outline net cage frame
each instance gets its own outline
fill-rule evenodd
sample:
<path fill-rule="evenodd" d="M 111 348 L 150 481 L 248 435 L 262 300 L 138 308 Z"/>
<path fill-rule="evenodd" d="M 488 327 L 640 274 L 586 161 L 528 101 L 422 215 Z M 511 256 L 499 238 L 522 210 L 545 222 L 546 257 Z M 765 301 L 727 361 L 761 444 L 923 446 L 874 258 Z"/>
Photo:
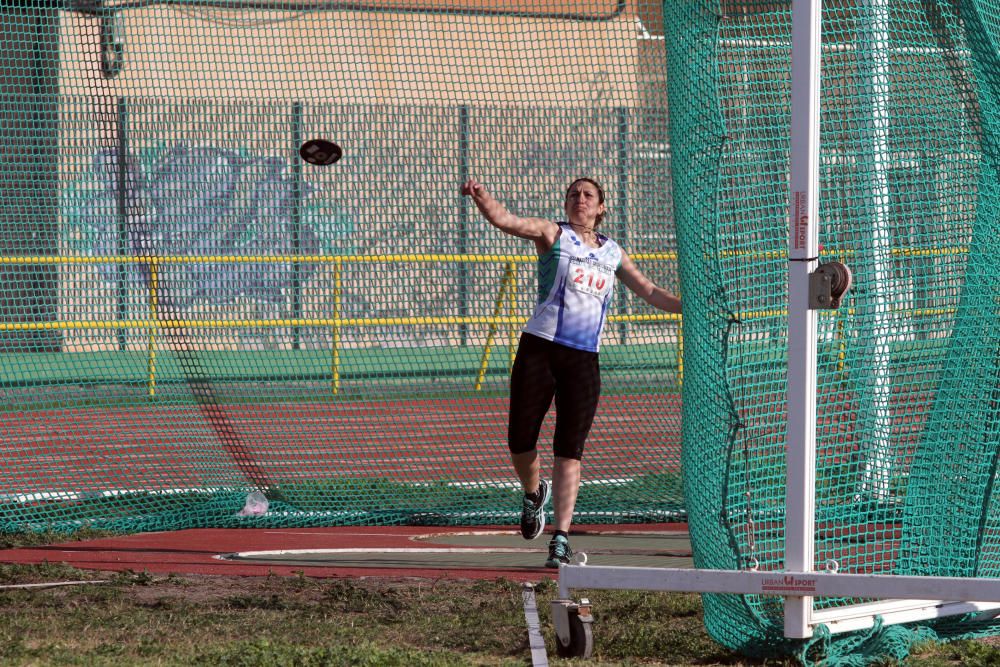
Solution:
<path fill-rule="evenodd" d="M 804 640 L 814 637 L 819 626 L 825 626 L 830 635 L 966 614 L 980 622 L 1000 615 L 1000 578 L 838 573 L 836 563 L 828 563 L 820 570 L 814 565 L 816 528 L 817 377 L 818 310 L 810 283 L 819 265 L 820 122 L 822 31 L 822 0 L 791 0 L 791 99 L 788 198 L 788 424 L 785 453 L 787 472 L 784 538 L 785 569 L 764 571 L 753 562 L 744 570 L 587 566 L 585 557 L 559 567 L 558 600 L 552 603 L 557 633 L 564 644 L 571 643 L 566 608 L 572 608 L 572 590 L 626 590 L 780 596 L 783 600 L 783 629 L 785 638 Z M 815 610 L 815 597 L 860 598 L 873 601 Z M 866 483 L 875 493 L 887 483 L 866 463 Z M 874 86 L 884 85 L 885 66 L 874 73 Z M 885 27 L 876 29 L 876 40 L 880 34 L 888 49 Z M 876 229 L 876 243 L 885 241 L 884 230 Z M 887 129 L 875 118 L 876 132 Z M 887 0 L 874 0 L 877 5 L 887 7 Z"/>

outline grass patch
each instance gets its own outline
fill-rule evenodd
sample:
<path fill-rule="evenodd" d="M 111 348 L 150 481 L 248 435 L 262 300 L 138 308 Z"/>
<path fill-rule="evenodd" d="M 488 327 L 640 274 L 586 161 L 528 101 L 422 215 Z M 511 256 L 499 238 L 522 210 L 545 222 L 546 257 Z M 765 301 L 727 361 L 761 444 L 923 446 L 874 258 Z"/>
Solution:
<path fill-rule="evenodd" d="M 84 541 L 113 536 L 119 533 L 89 529 L 82 529 L 70 532 L 48 531 L 41 531 L 35 532 L 25 531 L 4 533 L 0 532 L 0 549 L 5 549 L 37 546 L 72 541 Z"/>
<path fill-rule="evenodd" d="M 0 611 L 7 620 L 0 629 L 0 663 L 44 665 L 409 665 L 519 665 L 531 664 L 520 584 L 502 579 L 491 581 L 314 579 L 307 577 L 156 577 L 140 573 L 124 573 L 103 584 L 32 590 L 0 589 Z M 711 642 L 700 625 L 700 605 L 697 596 L 600 591 L 595 656 L 586 665 L 753 664 Z M 61 566 L 13 566 L 2 572 L 4 582 L 94 578 L 96 574 Z M 549 603 L 557 594 L 557 586 L 544 581 L 535 592 L 551 662 L 570 663 L 556 658 Z"/>
<path fill-rule="evenodd" d="M 355 665 L 390 666 L 520 666 L 531 662 L 520 584 L 508 580 L 472 581 L 413 579 L 314 579 L 303 575 L 288 577 L 157 576 L 133 572 L 115 574 L 81 571 L 61 564 L 0 566 L 0 585 L 105 579 L 105 583 L 38 589 L 0 589 L 0 664 L 123 666 L 127 665 L 322 666 Z M 594 600 L 595 655 L 588 661 L 557 659 L 549 603 L 559 594 L 555 583 L 547 579 L 536 585 L 536 599 L 551 664 L 622 665 L 766 665 L 784 667 L 796 664 L 790 659 L 749 660 L 715 643 L 703 629 L 701 601 L 697 595 L 625 591 L 576 591 Z M 1000 651 L 985 641 L 960 641 L 945 645 L 918 645 L 903 665 L 916 667 L 1000 665 Z"/>
<path fill-rule="evenodd" d="M 96 352 L 30 353 L 9 354 L 11 361 L 3 369 L 0 379 L 6 387 L 35 385 L 129 383 L 144 386 L 149 380 L 149 352 L 136 350 Z M 460 377 L 474 381 L 480 369 L 484 347 L 480 345 L 465 346 L 383 347 L 341 347 L 338 358 L 338 372 L 342 378 L 371 379 L 435 377 Z M 198 350 L 199 361 L 209 376 L 220 381 L 329 382 L 332 378 L 330 348 L 289 350 Z M 661 370 L 676 371 L 677 351 L 674 344 L 634 344 L 606 346 L 602 353 L 602 366 L 610 371 Z M 156 384 L 183 380 L 186 373 L 176 354 L 167 348 L 156 351 Z M 500 377 L 507 375 L 506 360 L 501 356 L 488 365 L 487 372 Z M 507 350 L 504 344 L 494 346 L 492 351 Z"/>

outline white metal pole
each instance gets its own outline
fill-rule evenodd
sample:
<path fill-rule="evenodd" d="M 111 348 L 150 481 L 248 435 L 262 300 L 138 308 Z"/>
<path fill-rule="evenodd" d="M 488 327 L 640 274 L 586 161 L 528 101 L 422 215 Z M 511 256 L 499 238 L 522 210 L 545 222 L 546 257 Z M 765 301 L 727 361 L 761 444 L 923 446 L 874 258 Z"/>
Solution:
<path fill-rule="evenodd" d="M 816 312 L 809 308 L 809 277 L 817 266 L 820 138 L 821 0 L 792 0 L 791 114 L 789 229 L 788 384 L 787 388 L 788 422 L 786 458 L 787 468 L 785 545 L 785 569 L 797 572 L 811 572 L 814 566 L 816 394 L 816 363 L 817 335 Z M 785 636 L 803 639 L 812 635 L 810 623 L 813 601 L 810 595 L 793 595 L 785 598 Z"/>
<path fill-rule="evenodd" d="M 900 293 L 893 270 L 889 229 L 890 198 L 888 178 L 889 160 L 889 41 L 889 8 L 887 0 L 869 0 L 863 4 L 870 13 L 865 23 L 870 27 L 857 35 L 865 43 L 866 82 L 870 91 L 870 140 L 867 145 L 873 161 L 870 193 L 873 212 L 871 233 L 872 271 L 870 288 L 873 293 L 869 306 L 874 306 L 871 335 L 876 339 L 869 361 L 871 365 L 864 370 L 869 384 L 868 406 L 875 418 L 868 450 L 862 453 L 864 460 L 861 484 L 855 501 L 883 501 L 888 499 L 892 463 L 890 435 L 891 366 L 890 361 L 890 344 L 907 334 L 898 330 L 893 321 L 892 299 Z"/>

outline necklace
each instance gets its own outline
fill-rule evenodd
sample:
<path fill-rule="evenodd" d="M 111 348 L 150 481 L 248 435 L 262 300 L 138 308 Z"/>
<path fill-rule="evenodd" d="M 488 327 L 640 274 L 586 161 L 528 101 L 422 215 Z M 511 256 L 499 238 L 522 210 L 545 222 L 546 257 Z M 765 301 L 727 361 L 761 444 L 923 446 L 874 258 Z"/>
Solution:
<path fill-rule="evenodd" d="M 584 237 L 584 241 L 589 236 L 595 243 L 599 241 L 598 235 L 596 231 L 592 228 L 582 225 L 570 222 L 567 223 L 572 227 L 580 229 L 585 232 Z"/>

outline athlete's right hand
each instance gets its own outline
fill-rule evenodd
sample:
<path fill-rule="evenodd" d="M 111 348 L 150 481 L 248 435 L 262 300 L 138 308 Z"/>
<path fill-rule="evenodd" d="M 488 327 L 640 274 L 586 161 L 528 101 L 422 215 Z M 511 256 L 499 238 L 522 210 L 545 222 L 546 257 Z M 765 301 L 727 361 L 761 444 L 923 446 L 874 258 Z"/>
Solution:
<path fill-rule="evenodd" d="M 470 178 L 461 188 L 461 194 L 465 196 L 471 196 L 475 197 L 484 187 L 474 178 Z"/>

